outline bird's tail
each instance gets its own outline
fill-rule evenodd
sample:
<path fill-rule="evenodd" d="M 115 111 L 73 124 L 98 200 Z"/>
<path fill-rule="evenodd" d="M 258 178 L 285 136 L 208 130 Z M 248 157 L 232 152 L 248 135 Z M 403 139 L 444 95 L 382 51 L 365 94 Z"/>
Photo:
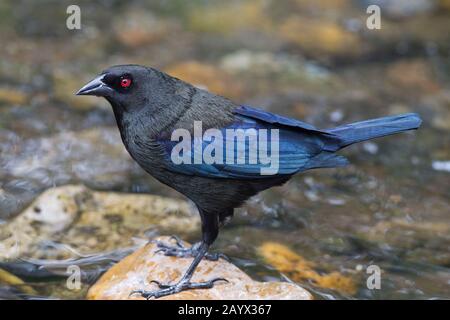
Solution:
<path fill-rule="evenodd" d="M 404 131 L 416 129 L 420 127 L 422 121 L 418 114 L 413 113 L 401 114 L 403 115 L 390 116 L 369 120 L 354 123 L 340 126 L 326 131 L 338 137 L 337 145 L 333 143 L 333 151 L 336 151 L 349 145 L 371 139 L 394 134 Z"/>

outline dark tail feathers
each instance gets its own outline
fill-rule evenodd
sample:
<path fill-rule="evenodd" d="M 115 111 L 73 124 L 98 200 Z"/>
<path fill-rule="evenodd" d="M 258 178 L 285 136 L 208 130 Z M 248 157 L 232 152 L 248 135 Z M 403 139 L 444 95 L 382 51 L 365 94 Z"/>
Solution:
<path fill-rule="evenodd" d="M 338 137 L 338 141 L 337 145 L 330 146 L 331 151 L 336 151 L 349 145 L 359 142 L 384 136 L 398 133 L 404 131 L 416 129 L 420 127 L 422 121 L 418 114 L 413 113 L 401 114 L 403 115 L 390 116 L 369 120 L 354 123 L 340 126 L 326 131 Z"/>

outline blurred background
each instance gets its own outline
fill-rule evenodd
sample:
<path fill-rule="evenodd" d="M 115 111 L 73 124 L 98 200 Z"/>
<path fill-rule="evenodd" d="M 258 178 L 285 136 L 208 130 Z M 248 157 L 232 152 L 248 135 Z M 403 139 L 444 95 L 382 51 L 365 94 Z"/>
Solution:
<path fill-rule="evenodd" d="M 450 0 L 285 0 L 211 1 L 201 0 L 61 1 L 2 0 L 0 9 L 0 228 L 10 226 L 37 197 L 50 188 L 70 184 L 83 185 L 95 190 L 153 194 L 182 199 L 176 192 L 156 182 L 135 164 L 124 150 L 109 105 L 100 99 L 73 96 L 74 92 L 101 71 L 111 65 L 133 63 L 151 66 L 238 102 L 297 118 L 323 128 L 364 119 L 406 112 L 418 112 L 425 122 L 420 130 L 352 146 L 343 152 L 353 163 L 348 168 L 313 170 L 297 176 L 285 185 L 262 193 L 237 212 L 231 224 L 223 230 L 213 249 L 228 254 L 234 263 L 258 280 L 289 279 L 306 287 L 319 299 L 417 299 L 450 298 Z M 55 298 L 83 298 L 90 282 L 86 281 L 81 290 L 67 290 L 64 278 L 45 273 L 34 264 L 4 258 L 0 265 L 0 294 L 9 297 L 20 293 Z M 69 258 L 70 254 L 59 256 L 50 253 L 61 244 L 60 234 L 56 233 L 42 240 L 31 241 L 41 250 L 29 250 L 23 258 L 44 259 Z M 369 290 L 366 285 L 366 268 L 374 263 L 382 269 L 381 290 Z M 163 233 L 155 221 L 153 226 L 139 226 L 120 237 L 120 247 L 130 246 L 132 236 L 151 230 L 151 235 Z M 81 30 L 68 30 L 66 7 L 76 3 L 81 9 Z M 371 3 L 381 7 L 381 30 L 366 28 L 367 8 Z M 93 240 L 89 252 L 71 244 L 71 249 L 86 253 L 103 254 L 96 228 L 85 230 Z M 89 267 L 100 275 L 111 263 L 101 264 L 94 258 Z M 14 232 L 30 235 L 27 223 L 16 223 Z M 198 229 L 180 236 L 194 242 L 199 236 Z M 0 247 L 11 235 L 0 231 Z M 39 235 L 46 231 L 36 222 L 32 227 Z"/>

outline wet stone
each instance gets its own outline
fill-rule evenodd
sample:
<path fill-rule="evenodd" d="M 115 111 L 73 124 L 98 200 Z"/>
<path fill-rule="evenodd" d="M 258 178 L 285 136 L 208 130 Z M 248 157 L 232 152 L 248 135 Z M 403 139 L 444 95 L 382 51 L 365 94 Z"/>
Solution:
<path fill-rule="evenodd" d="M 47 190 L 41 195 L 23 212 L 13 219 L 0 226 L 0 260 L 10 260 L 20 258 L 59 259 L 72 257 L 75 251 L 84 254 L 103 252 L 120 248 L 126 248 L 135 245 L 134 237 L 147 240 L 146 234 L 150 229 L 169 234 L 189 235 L 200 231 L 198 214 L 185 202 L 178 200 L 151 195 L 139 194 L 129 194 L 93 191 L 81 185 L 68 185 Z"/>
<path fill-rule="evenodd" d="M 106 272 L 95 285 L 91 287 L 87 295 L 88 299 L 100 300 L 119 299 L 144 299 L 137 294 L 130 296 L 130 292 L 134 290 L 158 290 L 157 285 L 149 282 L 156 280 L 162 283 L 175 283 L 185 271 L 191 262 L 192 258 L 184 258 L 168 257 L 161 253 L 154 253 L 157 249 L 156 244 L 150 243 L 138 250 L 121 261 Z M 304 300 L 309 300 L 313 297 L 309 292 L 297 285 L 285 282 L 258 282 L 253 280 L 242 271 L 229 262 L 219 258 L 218 262 L 203 260 L 198 267 L 191 282 L 201 282 L 216 278 L 226 278 L 228 282 L 217 282 L 212 289 L 190 290 L 181 292 L 173 295 L 160 298 L 166 300 L 223 300 L 275 299 Z M 165 242 L 169 241 L 169 237 L 162 237 L 156 239 Z"/>

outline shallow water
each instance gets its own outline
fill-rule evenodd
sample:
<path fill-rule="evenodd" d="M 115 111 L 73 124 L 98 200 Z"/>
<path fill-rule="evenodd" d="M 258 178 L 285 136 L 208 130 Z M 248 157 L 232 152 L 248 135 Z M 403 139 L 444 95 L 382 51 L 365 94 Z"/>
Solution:
<path fill-rule="evenodd" d="M 43 191 L 53 186 L 80 182 L 94 189 L 156 194 L 181 198 L 176 192 L 157 183 L 132 162 L 121 145 L 111 110 L 103 101 L 73 97 L 73 92 L 105 67 L 114 64 L 134 62 L 157 67 L 237 101 L 298 118 L 322 127 L 402 112 L 419 112 L 425 122 L 420 130 L 380 139 L 348 148 L 342 152 L 353 164 L 346 168 L 309 171 L 297 176 L 284 186 L 265 191 L 236 212 L 234 220 L 222 230 L 214 249 L 223 252 L 253 277 L 261 280 L 290 279 L 308 287 L 317 298 L 418 299 L 450 298 L 450 49 L 449 45 L 450 9 L 447 1 L 437 1 L 414 10 L 383 8 L 382 30 L 369 32 L 365 26 L 365 1 L 337 1 L 313 2 L 293 1 L 234 1 L 224 5 L 218 1 L 206 6 L 201 1 L 133 2 L 127 5 L 114 1 L 97 4 L 81 1 L 83 27 L 80 32 L 65 29 L 65 2 L 3 1 L 0 7 L 1 54 L 0 69 L 0 220 L 12 219 Z M 352 280 L 354 288 L 346 291 L 339 282 L 327 288 L 293 270 L 281 273 L 256 250 L 267 241 L 283 244 L 314 265 L 315 272 L 321 276 L 335 272 Z M 34 265 L 23 263 L 9 268 L 32 286 L 40 297 L 83 298 L 88 285 L 78 292 L 66 289 L 63 269 L 52 276 L 28 271 Z M 92 272 L 85 279 L 89 283 L 123 255 L 113 252 L 114 259 L 99 253 L 86 262 Z M 377 265 L 381 270 L 381 290 L 371 290 L 366 286 L 368 265 Z M 0 296 L 14 296 L 16 291 L 0 283 Z M 186 240 L 195 241 L 199 235 L 191 233 Z M 242 15 L 239 20 L 235 15 L 237 9 Z"/>

